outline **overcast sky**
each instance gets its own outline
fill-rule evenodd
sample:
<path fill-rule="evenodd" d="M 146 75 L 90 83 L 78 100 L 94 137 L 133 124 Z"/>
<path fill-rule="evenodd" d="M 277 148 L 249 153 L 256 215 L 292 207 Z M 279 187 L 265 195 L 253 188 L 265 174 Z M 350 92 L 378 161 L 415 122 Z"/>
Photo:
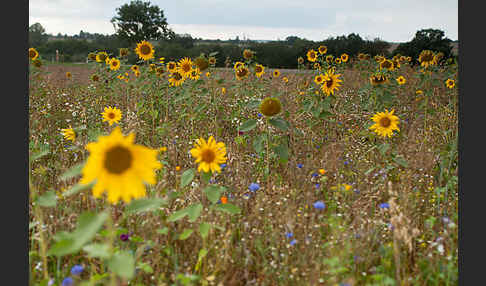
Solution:
<path fill-rule="evenodd" d="M 412 0 L 371 0 L 363 1 L 339 0 L 335 1 L 313 0 L 248 0 L 244 1 L 222 0 L 183 0 L 161 1 L 150 1 L 163 10 L 171 29 L 178 34 L 188 33 L 197 38 L 226 40 L 233 39 L 237 36 L 241 39 L 248 38 L 254 40 L 271 40 L 284 39 L 288 36 L 296 36 L 316 41 L 324 40 L 331 36 L 337 36 L 355 33 L 366 39 L 373 39 L 377 37 L 390 42 L 406 42 L 413 38 L 417 30 L 431 28 L 443 30 L 447 38 L 458 40 L 458 0 L 428 0 L 424 1 Z M 29 0 L 29 25 L 39 22 L 50 34 L 77 34 L 81 31 L 93 33 L 112 34 L 116 31 L 110 21 L 116 13 L 116 9 L 130 0 Z"/>

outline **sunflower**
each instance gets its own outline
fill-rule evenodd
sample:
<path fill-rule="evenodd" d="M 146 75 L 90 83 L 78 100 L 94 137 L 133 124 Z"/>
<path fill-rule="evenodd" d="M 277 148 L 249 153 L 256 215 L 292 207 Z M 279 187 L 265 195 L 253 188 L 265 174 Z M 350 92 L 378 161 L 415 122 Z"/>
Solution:
<path fill-rule="evenodd" d="M 241 67 L 245 65 L 243 62 L 241 62 L 237 61 L 234 65 L 234 67 L 233 67 L 235 71 L 239 69 Z"/>
<path fill-rule="evenodd" d="M 446 82 L 446 86 L 451 89 L 455 86 L 455 81 L 451 79 L 447 79 Z"/>
<path fill-rule="evenodd" d="M 149 72 L 155 72 L 156 70 L 156 65 L 152 63 L 153 64 L 149 64 Z"/>
<path fill-rule="evenodd" d="M 345 53 L 340 56 L 342 57 L 340 57 L 342 62 L 346 63 L 348 60 L 349 56 Z"/>
<path fill-rule="evenodd" d="M 363 53 L 359 53 L 358 55 L 358 59 L 361 60 L 365 60 L 366 55 Z"/>
<path fill-rule="evenodd" d="M 278 78 L 280 76 L 280 72 L 277 68 L 277 70 L 274 70 L 273 73 L 272 72 L 274 78 Z"/>
<path fill-rule="evenodd" d="M 327 51 L 327 46 L 322 45 L 320 46 L 319 46 L 318 50 L 321 55 L 326 53 Z"/>
<path fill-rule="evenodd" d="M 171 62 L 168 62 L 166 66 L 167 66 L 167 68 L 170 73 L 174 73 L 177 69 L 177 63 L 173 61 L 169 61 Z"/>
<path fill-rule="evenodd" d="M 76 138 L 76 134 L 74 130 L 73 130 L 70 125 L 69 128 L 63 129 L 61 129 L 61 133 L 67 141 L 68 140 L 72 140 L 70 141 L 74 142 Z"/>
<path fill-rule="evenodd" d="M 71 79 L 72 77 L 72 76 L 71 72 L 67 71 L 69 72 L 66 72 L 66 77 L 67 79 Z"/>
<path fill-rule="evenodd" d="M 120 57 L 124 57 L 128 56 L 129 52 L 128 48 L 120 48 L 119 51 L 119 55 Z"/>
<path fill-rule="evenodd" d="M 135 76 L 138 77 L 139 77 L 141 73 L 140 74 L 140 70 L 139 72 L 138 70 L 134 72 Z"/>
<path fill-rule="evenodd" d="M 407 57 L 404 56 L 400 56 L 400 57 L 399 61 L 403 63 L 407 61 Z"/>
<path fill-rule="evenodd" d="M 37 58 L 38 59 L 33 60 L 32 63 L 35 67 L 40 68 L 42 67 L 42 62 L 41 60 Z"/>
<path fill-rule="evenodd" d="M 380 63 L 380 71 L 381 69 L 394 70 L 394 65 L 393 61 L 386 59 L 385 59 L 381 62 Z"/>
<path fill-rule="evenodd" d="M 313 66 L 314 69 L 320 70 L 321 67 L 320 64 L 321 63 L 315 62 Z"/>
<path fill-rule="evenodd" d="M 319 85 L 323 83 L 324 81 L 324 75 L 320 74 L 318 76 L 317 74 L 314 78 L 314 82 Z"/>
<path fill-rule="evenodd" d="M 435 64 L 434 59 L 434 54 L 432 51 L 428 50 L 423 50 L 420 54 L 418 59 L 422 66 L 426 68 L 430 65 L 434 65 Z"/>
<path fill-rule="evenodd" d="M 282 109 L 281 101 L 277 98 L 270 97 L 266 97 L 260 104 L 259 109 L 260 113 L 268 117 L 271 117 L 280 113 Z"/>
<path fill-rule="evenodd" d="M 406 59 L 408 62 L 411 62 L 412 59 L 411 56 L 407 56 Z"/>
<path fill-rule="evenodd" d="M 235 75 L 238 80 L 241 80 L 247 77 L 249 77 L 248 76 L 250 72 L 249 70 L 246 66 L 242 66 L 236 70 L 235 71 Z"/>
<path fill-rule="evenodd" d="M 211 74 L 209 71 L 207 72 L 205 73 L 207 74 L 205 74 L 207 78 L 210 78 Z"/>
<path fill-rule="evenodd" d="M 216 58 L 214 57 L 209 57 L 208 61 L 210 65 L 215 65 L 216 63 Z"/>
<path fill-rule="evenodd" d="M 158 67 L 157 67 L 155 71 L 156 71 L 156 75 L 159 76 L 163 75 L 165 71 L 164 66 L 160 66 Z M 140 73 L 139 71 L 138 71 L 134 74 L 136 74 L 137 77 Z M 138 75 L 137 74 L 138 72 Z"/>
<path fill-rule="evenodd" d="M 185 78 L 181 75 L 179 71 L 174 71 L 176 72 L 171 73 L 168 80 L 170 84 L 170 86 L 180 86 L 185 80 Z"/>
<path fill-rule="evenodd" d="M 323 83 L 321 86 L 322 91 L 326 93 L 327 96 L 334 93 L 334 90 L 338 90 L 339 84 L 342 80 L 338 78 L 342 75 L 340 74 L 334 74 L 333 70 L 328 70 L 324 75 Z"/>
<path fill-rule="evenodd" d="M 393 63 L 394 68 L 392 69 L 399 69 L 401 65 L 400 66 L 400 61 L 398 60 L 394 60 Z"/>
<path fill-rule="evenodd" d="M 178 64 L 178 70 L 181 75 L 185 78 L 189 77 L 191 72 L 193 68 L 193 64 L 192 60 L 186 57 L 185 57 L 179 61 Z"/>
<path fill-rule="evenodd" d="M 331 64 L 333 60 L 334 57 L 331 55 L 327 55 L 325 59 L 328 64 Z"/>
<path fill-rule="evenodd" d="M 189 77 L 193 80 L 198 80 L 200 78 L 201 72 L 197 66 L 194 70 L 193 68 L 191 72 L 190 71 L 190 75 Z"/>
<path fill-rule="evenodd" d="M 255 67 L 255 74 L 257 77 L 261 77 L 264 73 L 264 66 L 260 64 L 256 64 Z"/>
<path fill-rule="evenodd" d="M 288 83 L 288 81 L 289 81 L 287 77 L 283 77 L 282 79 L 284 83 Z"/>
<path fill-rule="evenodd" d="M 151 59 L 154 58 L 154 49 L 151 43 L 144 40 L 136 45 L 138 46 L 135 48 L 135 52 L 136 52 L 140 59 L 142 59 L 146 61 Z"/>
<path fill-rule="evenodd" d="M 99 81 L 99 76 L 97 74 L 93 74 L 91 77 L 91 79 L 94 83 L 95 82 Z"/>
<path fill-rule="evenodd" d="M 98 52 L 96 55 L 96 61 L 100 63 L 106 62 L 105 61 L 107 57 L 108 59 L 108 54 L 105 52 Z"/>
<path fill-rule="evenodd" d="M 335 63 L 337 64 L 341 64 L 341 58 L 335 58 Z"/>
<path fill-rule="evenodd" d="M 129 68 L 134 72 L 140 71 L 139 70 L 139 66 L 137 65 L 133 65 Z"/>
<path fill-rule="evenodd" d="M 317 54 L 315 50 L 312 49 L 307 52 L 307 59 L 311 62 L 315 62 L 317 59 Z"/>
<path fill-rule="evenodd" d="M 106 57 L 105 60 L 105 64 L 109 66 L 111 61 L 111 58 L 110 57 Z"/>
<path fill-rule="evenodd" d="M 88 55 L 88 59 L 91 60 L 96 61 L 96 54 L 92 52 L 91 51 Z"/>
<path fill-rule="evenodd" d="M 120 61 L 118 59 L 114 58 L 112 58 L 110 62 L 110 70 L 118 70 L 120 67 Z"/>
<path fill-rule="evenodd" d="M 245 49 L 243 52 L 243 57 L 247 60 L 251 60 L 249 59 L 253 58 L 254 54 L 254 52 L 248 49 Z"/>
<path fill-rule="evenodd" d="M 202 138 L 196 140 L 194 148 L 190 150 L 191 155 L 196 159 L 195 163 L 199 163 L 198 172 L 216 172 L 221 173 L 221 169 L 220 165 L 226 162 L 226 148 L 224 142 L 217 142 L 212 135 L 207 142 Z"/>
<path fill-rule="evenodd" d="M 380 55 L 376 55 L 375 54 L 374 59 L 377 63 L 380 63 L 384 60 L 386 59 L 382 56 Z"/>
<path fill-rule="evenodd" d="M 30 60 L 34 60 L 38 58 L 39 54 L 37 50 L 34 48 L 29 48 L 28 53 L 28 54 Z"/>
<path fill-rule="evenodd" d="M 205 70 L 209 67 L 209 63 L 207 59 L 205 57 L 201 56 L 197 58 L 196 58 L 194 62 L 194 64 L 198 67 L 201 72 Z"/>
<path fill-rule="evenodd" d="M 406 79 L 402 76 L 399 76 L 396 80 L 400 86 L 401 85 L 402 85 L 406 83 Z"/>
<path fill-rule="evenodd" d="M 298 64 L 303 64 L 304 62 L 304 58 L 303 57 L 299 57 L 298 60 Z"/>
<path fill-rule="evenodd" d="M 121 120 L 122 116 L 122 112 L 118 109 L 115 107 L 113 108 L 109 106 L 104 108 L 104 112 L 100 114 L 103 116 L 103 122 L 108 121 L 108 122 L 110 126 L 114 123 L 118 123 Z"/>
<path fill-rule="evenodd" d="M 141 145 L 134 144 L 135 135 L 132 133 L 125 137 L 117 126 L 109 136 L 100 136 L 97 142 L 92 142 L 86 145 L 86 148 L 90 154 L 82 171 L 82 177 L 79 183 L 84 184 L 95 182 L 92 191 L 94 197 L 99 198 L 105 191 L 107 194 L 107 199 L 110 203 L 115 204 L 121 199 L 126 203 L 130 202 L 132 198 L 140 198 L 146 196 L 145 182 L 152 185 L 156 183 L 156 179 L 155 170 L 159 169 L 163 166 L 157 160 L 158 150 L 154 150 Z"/>
<path fill-rule="evenodd" d="M 438 53 L 434 56 L 434 62 L 436 65 L 439 64 L 439 63 L 442 59 L 444 57 L 444 53 L 440 52 Z"/>
<path fill-rule="evenodd" d="M 385 75 L 381 74 L 371 75 L 370 80 L 371 84 L 374 86 L 380 85 L 385 83 L 388 82 L 388 79 Z"/>
<path fill-rule="evenodd" d="M 397 116 L 393 115 L 394 111 L 395 110 L 391 110 L 389 113 L 387 109 L 385 112 L 380 112 L 376 114 L 371 118 L 371 119 L 376 123 L 369 127 L 369 129 L 373 131 L 379 135 L 385 137 L 391 137 L 393 133 L 394 130 L 400 131 L 399 127 L 398 126 L 399 122 L 399 118 Z"/>
<path fill-rule="evenodd" d="M 421 90 L 417 90 L 416 93 L 417 97 L 418 96 L 423 94 L 423 91 Z"/>
<path fill-rule="evenodd" d="M 227 88 L 223 87 L 221 88 L 221 92 L 223 95 L 226 94 L 226 89 Z"/>

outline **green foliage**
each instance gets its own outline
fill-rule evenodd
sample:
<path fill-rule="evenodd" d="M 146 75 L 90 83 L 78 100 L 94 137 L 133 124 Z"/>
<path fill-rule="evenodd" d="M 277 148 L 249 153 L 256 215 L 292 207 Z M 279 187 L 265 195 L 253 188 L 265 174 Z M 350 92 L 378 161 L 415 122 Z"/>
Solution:
<path fill-rule="evenodd" d="M 416 61 L 413 63 L 417 63 L 418 57 L 422 50 L 430 50 L 434 52 L 442 52 L 444 55 L 444 59 L 450 58 L 452 55 L 452 49 L 451 42 L 453 41 L 445 37 L 444 36 L 444 31 L 436 29 L 423 29 L 416 32 L 415 37 L 411 41 L 404 43 L 400 44 L 393 52 L 394 55 L 398 53 L 402 55 L 410 56 Z"/>

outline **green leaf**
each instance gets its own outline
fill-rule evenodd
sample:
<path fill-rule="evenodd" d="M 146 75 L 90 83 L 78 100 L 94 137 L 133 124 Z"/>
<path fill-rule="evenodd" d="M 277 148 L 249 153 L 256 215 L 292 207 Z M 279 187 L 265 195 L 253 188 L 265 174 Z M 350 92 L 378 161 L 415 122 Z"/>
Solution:
<path fill-rule="evenodd" d="M 211 186 L 207 186 L 203 191 L 206 196 L 213 204 L 217 202 L 219 200 L 221 196 L 221 191 L 222 193 L 220 186 L 214 185 L 209 185 Z"/>
<path fill-rule="evenodd" d="M 180 234 L 178 239 L 180 240 L 184 240 L 188 238 L 189 238 L 189 237 L 193 232 L 193 230 L 191 229 L 184 229 L 184 231 Z"/>
<path fill-rule="evenodd" d="M 35 154 L 31 156 L 30 160 L 31 162 L 36 160 L 50 153 L 49 149 L 46 150 L 43 150 L 38 152 Z"/>
<path fill-rule="evenodd" d="M 94 243 L 86 245 L 82 248 L 84 251 L 88 253 L 88 257 L 92 258 L 94 257 L 98 258 L 105 259 L 109 258 L 110 254 L 109 251 L 109 245 L 100 243 Z"/>
<path fill-rule="evenodd" d="M 208 183 L 212 175 L 212 174 L 211 170 L 210 172 L 201 172 L 200 174 L 202 182 L 206 184 Z"/>
<path fill-rule="evenodd" d="M 160 198 L 141 198 L 143 199 L 132 200 L 132 202 L 126 207 L 125 211 L 129 214 L 131 214 L 143 212 L 157 210 L 163 205 L 167 203 L 164 199 Z"/>
<path fill-rule="evenodd" d="M 95 184 L 95 182 L 92 182 L 92 183 L 84 185 L 81 184 L 77 184 L 70 189 L 66 191 L 62 194 L 63 197 L 67 197 L 75 194 L 79 192 L 83 191 L 87 189 L 91 189 Z"/>
<path fill-rule="evenodd" d="M 80 163 L 74 166 L 67 171 L 62 174 L 59 178 L 59 180 L 64 181 L 72 178 L 78 175 L 80 175 L 83 168 L 85 164 L 85 162 L 81 163 Z"/>
<path fill-rule="evenodd" d="M 408 164 L 406 160 L 401 156 L 397 156 L 393 158 L 393 161 L 400 165 L 401 166 L 405 168 L 409 167 L 408 166 Z"/>
<path fill-rule="evenodd" d="M 251 130 L 255 128 L 257 123 L 258 122 L 254 119 L 250 119 L 246 121 L 239 127 L 239 131 L 246 132 Z"/>
<path fill-rule="evenodd" d="M 333 115 L 332 113 L 325 110 L 324 109 L 321 113 L 320 111 L 319 118 L 321 119 L 325 119 Z"/>
<path fill-rule="evenodd" d="M 165 227 L 161 229 L 157 229 L 157 231 L 156 231 L 158 234 L 167 235 L 169 230 L 168 227 Z"/>
<path fill-rule="evenodd" d="M 260 104 L 260 100 L 253 100 L 251 101 L 246 105 L 248 108 L 253 110 L 254 109 L 258 108 Z"/>
<path fill-rule="evenodd" d="M 275 127 L 283 131 L 287 131 L 289 129 L 289 125 L 288 122 L 283 119 L 279 118 L 272 118 L 268 120 L 269 123 Z"/>
<path fill-rule="evenodd" d="M 199 203 L 191 206 L 187 208 L 189 218 L 189 222 L 194 222 L 199 216 L 203 208 L 202 204 Z"/>
<path fill-rule="evenodd" d="M 186 208 L 179 210 L 169 216 L 167 220 L 170 222 L 173 222 L 181 219 L 187 215 L 188 215 L 188 209 Z"/>
<path fill-rule="evenodd" d="M 259 153 L 263 152 L 264 146 L 263 142 L 267 140 L 267 138 L 266 134 L 261 134 L 261 135 L 255 138 L 253 142 L 253 146 L 256 152 L 256 153 L 261 154 Z"/>
<path fill-rule="evenodd" d="M 384 143 L 382 144 L 377 147 L 382 155 L 385 155 L 386 152 L 389 148 L 390 147 L 388 143 Z"/>
<path fill-rule="evenodd" d="M 213 206 L 214 209 L 232 214 L 237 214 L 241 213 L 241 209 L 237 206 L 229 203 L 225 204 L 217 204 Z"/>
<path fill-rule="evenodd" d="M 203 239 L 207 237 L 208 236 L 211 225 L 209 223 L 203 222 L 199 225 L 199 231 L 201 235 L 201 236 Z"/>
<path fill-rule="evenodd" d="M 188 169 L 182 174 L 181 179 L 181 188 L 185 187 L 187 185 L 192 182 L 193 179 L 195 175 L 195 170 L 193 169 Z"/>
<path fill-rule="evenodd" d="M 198 254 L 198 261 L 196 265 L 195 269 L 197 272 L 200 268 L 201 267 L 203 258 L 207 255 L 208 251 L 208 250 L 204 248 L 200 250 Z"/>
<path fill-rule="evenodd" d="M 130 252 L 126 251 L 121 251 L 114 254 L 112 258 L 108 261 L 108 265 L 109 269 L 119 276 L 125 279 L 130 279 L 134 276 L 135 272 L 135 260 L 133 256 Z"/>
<path fill-rule="evenodd" d="M 53 191 L 49 191 L 44 194 L 37 199 L 37 203 L 42 206 L 47 207 L 52 207 L 56 206 L 57 197 L 55 192 Z"/>
<path fill-rule="evenodd" d="M 275 153 L 279 156 L 280 160 L 278 161 L 285 164 L 288 160 L 289 156 L 289 151 L 286 143 L 285 142 L 281 144 L 280 145 L 273 148 Z"/>

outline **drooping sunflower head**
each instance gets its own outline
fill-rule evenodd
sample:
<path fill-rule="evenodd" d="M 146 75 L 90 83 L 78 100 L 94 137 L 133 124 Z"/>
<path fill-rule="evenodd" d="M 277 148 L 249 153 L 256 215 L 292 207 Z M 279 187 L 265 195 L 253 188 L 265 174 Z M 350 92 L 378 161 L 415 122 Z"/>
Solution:
<path fill-rule="evenodd" d="M 61 129 L 61 133 L 67 141 L 68 140 L 72 140 L 70 141 L 74 142 L 76 138 L 76 134 L 74 130 L 73 130 L 70 125 L 69 128 L 63 129 Z"/>
<path fill-rule="evenodd" d="M 40 68 L 42 67 L 42 61 L 38 58 L 36 58 L 36 59 L 32 61 L 32 63 L 35 67 Z"/>
<path fill-rule="evenodd" d="M 393 70 L 394 68 L 394 62 L 390 60 L 386 59 L 381 62 L 380 63 L 380 69 L 382 69 Z"/>
<path fill-rule="evenodd" d="M 376 55 L 375 54 L 374 59 L 377 63 L 381 63 L 384 59 L 385 61 L 385 57 L 384 57 L 380 55 Z"/>
<path fill-rule="evenodd" d="M 169 61 L 171 62 L 168 62 L 166 66 L 167 66 L 167 70 L 171 73 L 174 73 L 176 71 L 177 67 L 177 63 L 173 61 Z"/>
<path fill-rule="evenodd" d="M 30 60 L 34 60 L 38 58 L 39 54 L 35 48 L 30 48 L 29 47 L 28 54 Z"/>
<path fill-rule="evenodd" d="M 307 52 L 307 59 L 311 62 L 315 62 L 317 59 L 317 52 L 314 50 L 312 49 Z"/>
<path fill-rule="evenodd" d="M 239 69 L 241 67 L 246 65 L 242 62 L 238 61 L 234 64 L 234 67 L 233 67 L 235 71 Z"/>
<path fill-rule="evenodd" d="M 145 40 L 137 44 L 137 46 L 135 49 L 136 54 L 140 57 L 139 58 L 144 60 L 145 61 L 149 60 L 153 58 L 154 58 L 154 49 L 153 45 L 149 42 Z"/>
<path fill-rule="evenodd" d="M 323 45 L 319 46 L 318 50 L 321 55 L 326 53 L 327 51 L 327 46 Z"/>
<path fill-rule="evenodd" d="M 66 72 L 66 77 L 67 79 L 71 79 L 72 77 L 72 76 L 71 72 L 67 71 L 69 72 Z"/>
<path fill-rule="evenodd" d="M 274 73 L 272 73 L 274 78 L 278 78 L 280 75 L 280 71 L 277 69 L 272 72 Z"/>
<path fill-rule="evenodd" d="M 447 79 L 446 82 L 446 86 L 451 89 L 455 86 L 455 81 L 451 79 Z"/>
<path fill-rule="evenodd" d="M 432 51 L 428 50 L 423 50 L 420 54 L 418 59 L 422 66 L 426 68 L 431 65 L 433 65 L 435 64 L 434 59 L 434 54 Z"/>
<path fill-rule="evenodd" d="M 313 68 L 317 70 L 320 70 L 321 68 L 320 63 L 316 62 L 313 64 Z"/>
<path fill-rule="evenodd" d="M 94 82 L 98 82 L 99 80 L 99 76 L 96 74 L 94 74 L 91 76 L 91 80 Z"/>
<path fill-rule="evenodd" d="M 89 152 L 89 156 L 82 170 L 82 177 L 79 183 L 84 184 L 95 183 L 92 189 L 93 196 L 98 199 L 103 193 L 107 192 L 107 199 L 110 203 L 116 204 L 120 199 L 127 203 L 134 199 L 144 197 L 146 194 L 145 184 L 150 184 L 152 185 L 156 183 L 156 176 L 155 171 L 162 167 L 161 163 L 157 160 L 158 150 L 154 150 L 141 145 L 134 144 L 135 135 L 132 133 L 125 137 L 121 132 L 120 128 L 116 127 L 109 136 L 100 136 L 97 142 L 92 142 L 86 145 L 86 148 Z"/>
<path fill-rule="evenodd" d="M 207 59 L 205 57 L 201 56 L 197 58 L 196 58 L 194 62 L 194 63 L 196 66 L 201 72 L 205 70 L 209 67 L 209 63 Z"/>
<path fill-rule="evenodd" d="M 193 68 L 193 64 L 192 60 L 186 57 L 185 57 L 179 61 L 178 64 L 178 70 L 181 75 L 186 78 L 189 77 L 191 72 Z"/>
<path fill-rule="evenodd" d="M 245 49 L 243 52 L 243 57 L 247 60 L 249 60 L 253 58 L 254 54 L 254 52 L 248 49 Z"/>
<path fill-rule="evenodd" d="M 394 130 L 400 131 L 398 126 L 399 122 L 399 118 L 393 114 L 394 110 L 389 111 L 385 109 L 385 112 L 380 112 L 374 115 L 371 119 L 376 123 L 368 128 L 373 131 L 377 134 L 384 137 L 391 137 Z"/>
<path fill-rule="evenodd" d="M 332 64 L 334 58 L 333 55 L 327 55 L 325 59 L 328 64 Z"/>
<path fill-rule="evenodd" d="M 190 76 L 191 80 L 198 80 L 200 78 L 201 72 L 197 66 L 194 70 L 193 68 L 191 72 L 190 71 Z"/>
<path fill-rule="evenodd" d="M 260 64 L 256 64 L 255 67 L 255 74 L 257 77 L 261 77 L 264 73 L 264 66 Z"/>
<path fill-rule="evenodd" d="M 241 80 L 247 77 L 248 77 L 249 73 L 250 73 L 249 69 L 245 66 L 243 66 L 245 65 L 241 66 L 236 70 L 235 71 L 235 75 L 238 80 Z"/>
<path fill-rule="evenodd" d="M 221 172 L 221 164 L 225 163 L 227 159 L 226 157 L 226 148 L 224 142 L 217 142 L 212 135 L 207 142 L 202 138 L 196 140 L 194 148 L 190 150 L 191 155 L 197 160 L 194 162 L 199 164 L 198 168 L 198 172 Z"/>
<path fill-rule="evenodd" d="M 317 74 L 314 78 L 314 82 L 318 85 L 322 84 L 324 81 L 324 75 L 320 74 L 318 76 Z"/>
<path fill-rule="evenodd" d="M 163 75 L 165 71 L 165 69 L 163 65 L 162 66 L 158 66 L 156 69 L 156 75 L 159 76 Z M 137 71 L 138 73 L 140 72 L 138 71 Z"/>
<path fill-rule="evenodd" d="M 113 57 L 110 61 L 109 66 L 110 64 L 110 70 L 118 70 L 120 67 L 120 61 L 118 59 L 114 58 Z"/>
<path fill-rule="evenodd" d="M 330 69 L 324 75 L 324 77 L 323 82 L 321 86 L 321 90 L 328 96 L 334 93 L 335 90 L 338 90 L 339 85 L 340 87 L 340 83 L 342 80 L 338 78 L 342 75 L 340 74 L 334 74 L 334 71 Z"/>
<path fill-rule="evenodd" d="M 129 49 L 127 48 L 120 48 L 119 51 L 119 55 L 120 57 L 124 57 L 128 56 L 129 52 Z"/>
<path fill-rule="evenodd" d="M 122 112 L 118 108 L 109 106 L 104 108 L 104 112 L 101 113 L 101 114 L 103 118 L 103 122 L 107 121 L 108 122 L 110 126 L 114 123 L 118 123 L 121 120 L 122 116 Z"/>
<path fill-rule="evenodd" d="M 139 71 L 139 66 L 137 65 L 133 65 L 129 68 L 134 72 Z"/>
<path fill-rule="evenodd" d="M 363 53 L 359 53 L 358 55 L 358 59 L 361 60 L 365 60 L 365 54 Z"/>
<path fill-rule="evenodd" d="M 339 57 L 335 58 L 335 63 L 337 64 L 341 64 L 341 60 L 342 62 L 341 58 L 337 58 Z"/>
<path fill-rule="evenodd" d="M 215 65 L 216 63 L 216 58 L 214 56 L 210 56 L 212 57 L 209 57 L 208 61 L 210 65 Z"/>
<path fill-rule="evenodd" d="M 304 58 L 302 57 L 298 57 L 298 61 L 297 59 L 298 63 L 299 64 L 303 64 L 304 62 Z"/>
<path fill-rule="evenodd" d="M 96 61 L 100 63 L 106 62 L 105 61 L 107 57 L 108 59 L 108 54 L 105 52 L 98 52 L 96 55 Z"/>
<path fill-rule="evenodd" d="M 406 83 L 406 79 L 402 76 L 399 76 L 396 80 L 399 85 L 402 85 Z"/>
<path fill-rule="evenodd" d="M 341 61 L 345 63 L 348 61 L 349 57 L 346 53 L 343 53 L 340 58 L 341 58 Z"/>
<path fill-rule="evenodd" d="M 185 81 L 185 77 L 182 76 L 179 71 L 176 70 L 175 72 L 171 73 L 168 80 L 170 84 L 170 86 L 179 86 Z"/>
<path fill-rule="evenodd" d="M 90 52 L 88 55 L 88 59 L 91 60 L 96 61 L 96 53 Z"/>
<path fill-rule="evenodd" d="M 260 104 L 259 109 L 260 113 L 264 115 L 264 116 L 271 117 L 280 113 L 282 109 L 281 101 L 277 98 L 270 97 L 266 97 Z"/>
<path fill-rule="evenodd" d="M 373 86 L 376 86 L 381 85 L 387 82 L 388 80 L 388 79 L 385 75 L 381 74 L 375 74 L 370 77 L 370 81 Z"/>

